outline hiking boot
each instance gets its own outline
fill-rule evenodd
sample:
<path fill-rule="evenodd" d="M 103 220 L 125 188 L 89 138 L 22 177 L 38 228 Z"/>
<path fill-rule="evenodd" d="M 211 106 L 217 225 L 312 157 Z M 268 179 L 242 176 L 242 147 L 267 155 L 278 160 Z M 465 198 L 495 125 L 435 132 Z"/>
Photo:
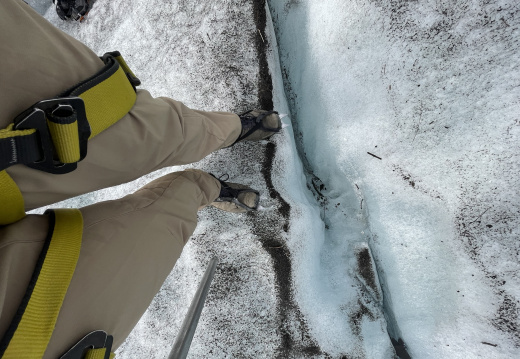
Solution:
<path fill-rule="evenodd" d="M 63 20 L 73 20 L 81 22 L 83 21 L 91 9 L 95 0 L 53 0 L 58 16 Z"/>
<path fill-rule="evenodd" d="M 211 205 L 222 210 L 234 213 L 244 213 L 250 211 L 257 210 L 259 206 L 259 199 L 260 197 L 259 192 L 244 185 L 230 182 L 225 182 L 219 178 L 217 178 L 221 184 L 221 190 L 219 196 Z M 211 175 L 216 178 L 212 173 Z"/>
<path fill-rule="evenodd" d="M 255 110 L 251 110 L 240 115 L 239 114 L 242 126 L 242 130 L 240 135 L 237 140 L 232 144 L 234 144 L 240 141 L 257 141 L 269 138 L 269 137 L 278 132 L 282 129 L 282 123 L 280 117 L 276 111 Z"/>

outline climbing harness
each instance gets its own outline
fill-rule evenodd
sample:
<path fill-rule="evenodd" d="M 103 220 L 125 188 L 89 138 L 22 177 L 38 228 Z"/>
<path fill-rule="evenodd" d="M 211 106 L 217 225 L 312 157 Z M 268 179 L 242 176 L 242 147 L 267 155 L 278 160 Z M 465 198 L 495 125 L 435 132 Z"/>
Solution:
<path fill-rule="evenodd" d="M 81 212 L 77 209 L 57 209 L 47 211 L 50 218 L 49 231 L 32 276 L 29 286 L 16 314 L 0 343 L 0 359 L 28 358 L 42 358 L 44 354 L 54 329 L 61 307 L 74 272 L 79 256 L 81 247 L 83 223 Z M 111 337 L 95 331 L 84 338 L 61 358 L 68 359 L 96 358 L 108 359 L 110 355 Z M 85 349 L 90 349 L 83 357 Z"/>
<path fill-rule="evenodd" d="M 22 219 L 25 215 L 23 197 L 17 185 L 5 170 L 12 165 L 21 164 L 42 171 L 58 175 L 71 172 L 77 168 L 77 163 L 87 156 L 87 141 L 118 121 L 128 113 L 136 101 L 136 88 L 140 83 L 118 52 L 109 52 L 101 58 L 105 65 L 98 73 L 52 99 L 45 99 L 33 105 L 16 117 L 14 121 L 0 132 L 0 225 L 6 225 Z M 58 209 L 45 212 L 50 214 L 49 232 L 24 298 L 9 328 L 0 342 L 0 359 L 23 358 L 41 358 L 44 354 L 52 334 L 80 253 L 83 224 L 81 212 L 76 209 Z M 63 359 L 108 359 L 114 356 L 111 352 L 112 337 L 101 330 L 87 335 L 62 356 Z"/>
<path fill-rule="evenodd" d="M 106 65 L 98 73 L 52 99 L 48 99 L 38 102 L 16 117 L 13 123 L 0 131 L 0 204 L 0 225 L 10 224 L 25 216 L 23 197 L 17 185 L 5 170 L 12 165 L 21 164 L 46 172 L 56 174 L 64 174 L 74 170 L 87 153 L 87 142 L 122 118 L 134 105 L 136 98 L 135 87 L 141 83 L 129 68 L 119 52 L 110 52 L 101 57 Z"/>

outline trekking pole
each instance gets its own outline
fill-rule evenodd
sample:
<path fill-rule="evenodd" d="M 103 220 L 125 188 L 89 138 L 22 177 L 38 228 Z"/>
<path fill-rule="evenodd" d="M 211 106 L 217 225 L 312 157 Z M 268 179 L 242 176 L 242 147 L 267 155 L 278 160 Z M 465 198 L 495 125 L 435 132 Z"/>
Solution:
<path fill-rule="evenodd" d="M 215 256 L 211 260 L 191 304 L 172 349 L 169 355 L 168 359 L 184 359 L 186 358 L 202 311 L 216 268 L 218 260 Z"/>

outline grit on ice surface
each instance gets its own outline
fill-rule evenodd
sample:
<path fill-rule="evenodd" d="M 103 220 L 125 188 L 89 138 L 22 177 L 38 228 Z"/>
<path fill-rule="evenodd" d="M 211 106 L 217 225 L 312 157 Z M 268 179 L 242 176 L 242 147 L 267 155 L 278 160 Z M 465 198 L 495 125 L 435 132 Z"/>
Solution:
<path fill-rule="evenodd" d="M 385 296 L 385 308 L 388 315 L 395 317 L 396 327 L 389 330 L 403 338 L 413 358 L 456 358 L 461 357 L 504 358 L 520 357 L 519 306 L 519 225 L 520 95 L 519 46 L 520 4 L 515 1 L 274 1 L 269 1 L 278 36 L 281 63 L 298 139 L 312 171 L 323 183 L 331 211 L 338 193 L 355 192 L 368 224 L 369 243 L 376 261 Z"/>
<path fill-rule="evenodd" d="M 166 357 L 209 259 L 215 254 L 221 261 L 190 351 L 190 358 L 278 357 L 387 358 L 394 356 L 388 334 L 404 340 L 413 358 L 511 358 L 519 356 L 519 160 L 519 6 L 515 1 L 325 1 L 311 0 L 269 1 L 278 40 L 278 50 L 269 18 L 265 32 L 257 14 L 265 10 L 255 1 L 218 1 L 198 4 L 190 1 L 97 1 L 85 24 L 63 23 L 50 8 L 44 16 L 100 54 L 118 49 L 153 96 L 170 96 L 198 109 L 240 112 L 264 102 L 267 77 L 259 74 L 260 57 L 256 48 L 269 43 L 268 62 L 272 77 L 274 106 L 291 114 L 293 124 L 271 143 L 241 144 L 219 152 L 192 166 L 217 174 L 228 173 L 233 180 L 262 190 L 265 210 L 255 215 L 234 215 L 207 208 L 199 213 L 200 223 L 169 278 L 117 355 L 123 358 Z M 121 186 L 73 199 L 62 205 L 79 206 L 123 196 L 173 168 L 169 168 Z M 43 13 L 49 2 L 33 1 Z"/>

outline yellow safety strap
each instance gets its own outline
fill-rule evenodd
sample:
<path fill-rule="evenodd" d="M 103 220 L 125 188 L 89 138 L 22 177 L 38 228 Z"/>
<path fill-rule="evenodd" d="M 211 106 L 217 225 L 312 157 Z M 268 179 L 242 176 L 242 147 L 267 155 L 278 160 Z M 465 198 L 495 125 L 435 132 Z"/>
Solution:
<path fill-rule="evenodd" d="M 136 93 L 122 67 L 119 67 L 115 73 L 103 82 L 78 95 L 84 100 L 88 122 L 91 127 L 91 139 L 106 129 L 114 124 L 130 111 L 134 104 L 136 99 Z"/>
<path fill-rule="evenodd" d="M 135 75 L 129 67 L 123 57 L 117 52 L 112 54 L 118 62 L 129 79 L 133 84 L 138 85 L 140 84 L 140 81 Z"/>
<path fill-rule="evenodd" d="M 103 359 L 105 358 L 106 350 L 108 349 L 104 348 L 99 348 L 101 349 L 91 349 L 87 351 L 83 359 Z M 115 357 L 115 353 L 110 353 L 109 359 L 114 359 Z"/>
<path fill-rule="evenodd" d="M 57 154 L 61 163 L 74 163 L 80 161 L 80 147 L 78 133 L 78 125 L 77 121 L 69 123 L 63 123 L 55 122 L 51 119 L 47 117 L 47 125 Z"/>
<path fill-rule="evenodd" d="M 51 228 L 25 296 L 11 325 L 0 343 L 0 358 L 4 359 L 33 358 L 42 358 L 44 354 L 51 336 L 66 293 L 74 272 L 79 255 L 81 246 L 83 223 L 81 212 L 76 209 L 56 209 L 50 213 L 54 219 L 51 223 Z"/>
<path fill-rule="evenodd" d="M 5 170 L 0 172 L 0 203 L 2 204 L 0 207 L 0 225 L 12 223 L 24 217 L 25 215 L 25 211 L 23 205 L 23 197 L 17 185 L 7 173 Z M 14 131 L 13 128 L 14 124 L 10 124 L 6 129 L 0 129 L 0 139 L 8 138 L 12 137 L 29 135 L 35 132 L 35 129 L 27 130 L 22 130 Z"/>
<path fill-rule="evenodd" d="M 22 130 L 13 130 L 14 124 L 10 124 L 9 126 L 4 129 L 0 129 L 0 139 L 7 138 L 9 138 L 19 136 L 23 136 L 31 134 L 35 132 L 35 130 L 34 129 Z"/>
<path fill-rule="evenodd" d="M 81 97 L 84 101 L 87 119 L 91 128 L 90 139 L 114 124 L 130 111 L 136 101 L 136 92 L 130 80 L 139 82 L 120 54 L 111 52 L 118 63 L 108 71 L 98 74 L 80 84 L 74 89 L 62 96 L 74 96 Z M 61 163 L 74 163 L 80 160 L 78 129 L 78 122 L 71 122 L 55 121 L 51 118 L 47 118 L 47 123 L 57 155 Z M 24 217 L 25 213 L 24 203 L 22 195 L 16 184 L 6 171 L 0 171 L 0 225 L 10 224 Z M 6 129 L 0 130 L 0 139 L 18 136 L 24 136 L 34 133 L 34 129 L 18 131 L 13 131 L 13 124 L 10 124 Z M 116 66 L 117 70 L 113 71 Z"/>
<path fill-rule="evenodd" d="M 5 170 L 0 172 L 0 221 L 0 225 L 6 225 L 17 221 L 21 219 L 25 216 L 24 201 L 23 197 L 18 187 L 14 181 Z"/>

